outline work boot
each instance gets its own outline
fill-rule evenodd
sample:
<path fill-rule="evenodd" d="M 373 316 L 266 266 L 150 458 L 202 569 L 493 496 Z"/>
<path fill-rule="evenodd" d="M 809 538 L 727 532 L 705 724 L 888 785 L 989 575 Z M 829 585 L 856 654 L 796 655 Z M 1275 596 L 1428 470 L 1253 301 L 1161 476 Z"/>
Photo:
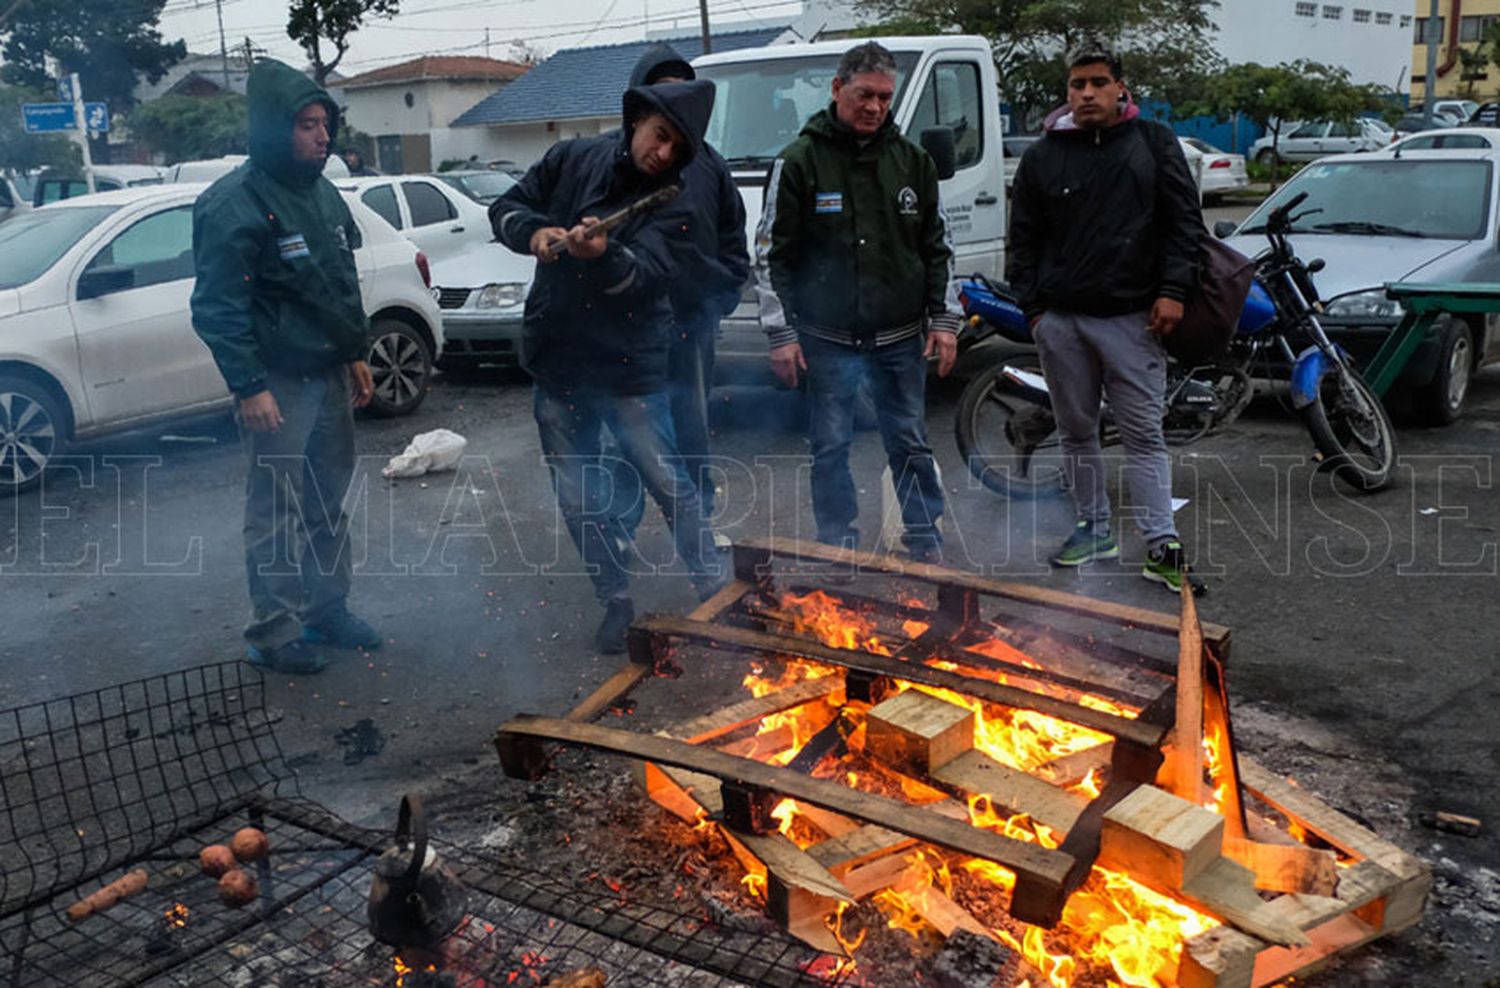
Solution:
<path fill-rule="evenodd" d="M 318 649 L 307 641 L 300 639 L 295 639 L 281 646 L 260 648 L 247 644 L 247 656 L 251 664 L 274 672 L 295 675 L 314 675 L 326 668 L 326 661 Z"/>
<path fill-rule="evenodd" d="M 1169 539 L 1158 543 L 1148 549 L 1147 558 L 1142 574 L 1145 579 L 1162 584 L 1175 593 L 1180 593 L 1187 568 L 1184 550 L 1179 540 Z"/>
<path fill-rule="evenodd" d="M 1120 550 L 1117 542 L 1106 530 L 1104 534 L 1097 533 L 1093 521 L 1079 520 L 1074 531 L 1049 561 L 1054 567 L 1077 567 L 1095 560 L 1118 558 Z"/>
<path fill-rule="evenodd" d="M 374 651 L 380 648 L 382 640 L 378 631 L 367 622 L 349 612 L 346 608 L 340 607 L 317 622 L 304 625 L 302 638 L 309 643 L 326 645 L 336 648 Z"/>
<path fill-rule="evenodd" d="M 632 599 L 628 598 L 614 598 L 607 603 L 605 614 L 596 632 L 595 645 L 602 654 L 619 654 L 626 651 L 626 634 L 635 616 Z"/>

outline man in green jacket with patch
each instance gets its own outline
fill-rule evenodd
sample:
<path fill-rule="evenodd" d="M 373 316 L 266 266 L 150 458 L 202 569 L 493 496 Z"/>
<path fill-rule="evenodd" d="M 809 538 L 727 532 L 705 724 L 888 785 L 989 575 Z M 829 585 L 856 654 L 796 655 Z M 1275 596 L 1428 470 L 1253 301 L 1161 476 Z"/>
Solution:
<path fill-rule="evenodd" d="M 768 335 L 773 372 L 790 388 L 805 374 L 810 405 L 811 486 L 818 541 L 853 548 L 858 539 L 856 489 L 848 466 L 857 396 L 865 381 L 870 387 L 905 529 L 903 540 L 913 560 L 940 562 L 941 538 L 937 524 L 946 504 L 925 426 L 926 357 L 937 356 L 939 374 L 945 376 L 954 363 L 961 312 L 953 282 L 953 255 L 939 198 L 937 168 L 931 157 L 901 134 L 889 116 L 897 78 L 894 57 L 877 42 L 866 42 L 844 53 L 832 84 L 833 105 L 813 116 L 775 162 L 768 184 L 756 245 L 761 322 Z"/>
<path fill-rule="evenodd" d="M 352 409 L 369 403 L 374 389 L 366 359 L 368 330 L 352 248 L 359 234 L 345 202 L 321 173 L 340 124 L 336 103 L 307 77 L 282 63 L 266 59 L 255 66 L 248 79 L 250 160 L 203 192 L 194 210 L 195 285 L 191 302 L 194 329 L 209 347 L 233 396 L 251 454 L 243 534 L 253 618 L 244 630 L 251 662 L 283 673 L 312 674 L 325 667 L 321 646 L 374 649 L 381 643 L 377 631 L 346 609 L 351 570 L 346 518 L 341 507 L 355 463 Z"/>

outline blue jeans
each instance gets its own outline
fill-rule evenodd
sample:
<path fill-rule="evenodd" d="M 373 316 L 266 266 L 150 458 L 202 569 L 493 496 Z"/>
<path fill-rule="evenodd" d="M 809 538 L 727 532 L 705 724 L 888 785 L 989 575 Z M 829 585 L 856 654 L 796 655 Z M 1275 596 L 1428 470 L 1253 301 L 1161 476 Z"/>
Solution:
<path fill-rule="evenodd" d="M 861 382 L 868 380 L 876 409 L 877 423 L 892 472 L 905 530 L 903 541 L 911 550 L 941 545 L 937 523 L 944 510 L 944 496 L 925 426 L 925 392 L 927 365 L 923 355 L 924 339 L 921 335 L 883 347 L 840 345 L 802 334 L 800 340 L 805 362 L 810 411 L 809 436 L 812 459 L 811 486 L 818 541 L 834 545 L 855 545 L 859 536 L 854 526 L 858 511 L 855 485 L 849 467 L 849 452 L 855 430 L 855 405 Z"/>
<path fill-rule="evenodd" d="M 638 475 L 640 485 L 659 505 L 673 533 L 678 554 L 684 562 L 701 597 L 711 595 L 727 578 L 717 559 L 699 495 L 678 453 L 666 394 L 622 395 L 576 388 L 554 388 L 538 382 L 534 390 L 534 415 L 565 525 L 590 573 L 600 602 L 629 596 L 629 579 L 624 563 L 628 540 L 619 521 L 621 506 L 614 503 L 611 469 L 600 454 L 603 429 L 607 427 L 625 461 Z"/>

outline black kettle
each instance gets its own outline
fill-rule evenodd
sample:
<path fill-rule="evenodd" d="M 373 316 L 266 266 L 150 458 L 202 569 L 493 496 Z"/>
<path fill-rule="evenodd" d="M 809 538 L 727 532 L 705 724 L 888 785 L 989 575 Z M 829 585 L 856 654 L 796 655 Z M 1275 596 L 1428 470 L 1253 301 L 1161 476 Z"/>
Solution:
<path fill-rule="evenodd" d="M 466 907 L 466 890 L 462 883 L 440 860 L 428 844 L 425 816 L 420 798 L 413 793 L 402 798 L 395 836 L 395 846 L 384 852 L 376 862 L 368 909 L 371 932 L 378 941 L 397 947 L 435 947 L 452 932 L 464 915 Z"/>

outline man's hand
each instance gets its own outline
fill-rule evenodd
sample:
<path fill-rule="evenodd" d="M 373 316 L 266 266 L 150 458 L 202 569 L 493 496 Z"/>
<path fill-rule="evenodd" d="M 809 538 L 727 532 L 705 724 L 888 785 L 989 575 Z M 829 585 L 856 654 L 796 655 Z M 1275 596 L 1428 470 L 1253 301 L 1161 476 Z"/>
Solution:
<path fill-rule="evenodd" d="M 795 342 L 773 348 L 770 352 L 771 367 L 778 380 L 788 388 L 797 388 L 799 381 L 799 370 L 805 372 L 807 367 L 800 344 Z"/>
<path fill-rule="evenodd" d="M 938 331 L 931 331 L 928 335 L 924 352 L 924 358 L 929 358 L 935 354 L 939 357 L 937 371 L 940 378 L 947 376 L 956 362 L 957 348 L 957 339 L 956 334 Z"/>
<path fill-rule="evenodd" d="M 1182 302 L 1164 297 L 1159 297 L 1152 307 L 1148 328 L 1152 333 L 1164 338 L 1170 335 L 1176 328 L 1183 316 L 1184 307 Z"/>
<path fill-rule="evenodd" d="M 373 380 L 371 371 L 368 364 L 364 361 L 354 361 L 347 365 L 351 391 L 351 403 L 354 408 L 362 408 L 367 406 L 373 398 Z"/>
<path fill-rule="evenodd" d="M 253 432 L 277 433 L 284 421 L 274 396 L 268 389 L 247 397 L 239 400 L 237 408 L 239 416 L 245 427 Z"/>
<path fill-rule="evenodd" d="M 575 258 L 582 260 L 594 260 L 603 255 L 608 245 L 608 233 L 602 231 L 595 234 L 590 233 L 598 223 L 597 217 L 584 217 L 580 223 L 567 232 L 565 246 L 568 253 Z"/>
<path fill-rule="evenodd" d="M 557 260 L 558 254 L 553 252 L 550 245 L 556 242 L 565 241 L 569 231 L 561 227 L 544 227 L 539 229 L 532 235 L 529 245 L 531 254 L 537 258 L 540 263 L 549 263 Z"/>

